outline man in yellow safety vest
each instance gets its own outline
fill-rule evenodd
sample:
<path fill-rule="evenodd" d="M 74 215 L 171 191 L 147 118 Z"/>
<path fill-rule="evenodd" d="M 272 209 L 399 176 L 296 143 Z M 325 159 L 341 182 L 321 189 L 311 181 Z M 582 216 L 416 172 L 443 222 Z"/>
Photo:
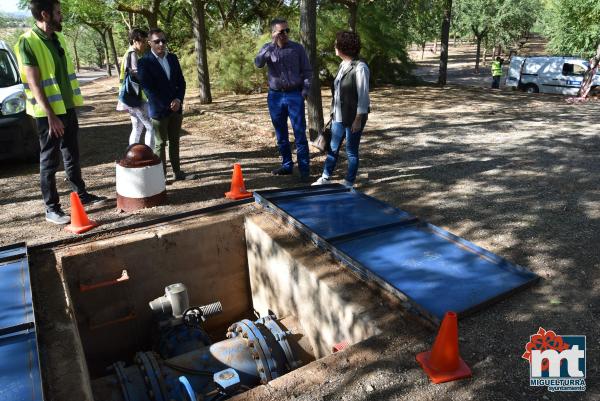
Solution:
<path fill-rule="evenodd" d="M 42 196 L 46 206 L 46 221 L 57 224 L 68 224 L 71 220 L 61 209 L 59 196 L 57 191 L 55 175 L 60 165 L 59 152 L 62 154 L 66 174 L 73 191 L 77 192 L 83 205 L 100 204 L 107 198 L 87 193 L 81 174 L 78 139 L 78 123 L 75 107 L 83 105 L 83 100 L 72 61 L 68 53 L 64 36 L 60 33 L 62 29 L 62 14 L 59 0 L 31 0 L 30 8 L 35 21 L 34 27 L 22 35 L 15 46 L 21 78 L 24 85 L 27 98 L 26 112 L 35 118 L 40 142 L 40 176 Z"/>
<path fill-rule="evenodd" d="M 500 83 L 502 75 L 502 65 L 504 60 L 500 57 L 498 56 L 491 64 L 491 70 L 493 79 L 492 84 L 492 89 L 499 89 L 500 87 Z"/>

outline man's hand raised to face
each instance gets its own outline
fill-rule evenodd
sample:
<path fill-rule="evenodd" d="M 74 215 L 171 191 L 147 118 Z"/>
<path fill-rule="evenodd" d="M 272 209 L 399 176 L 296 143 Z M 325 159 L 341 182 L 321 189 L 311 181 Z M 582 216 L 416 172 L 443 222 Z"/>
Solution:
<path fill-rule="evenodd" d="M 288 39 L 289 28 L 288 28 L 287 24 L 276 24 L 273 29 L 272 36 L 272 43 L 277 45 L 277 46 L 281 48 L 282 47 L 287 43 Z"/>
<path fill-rule="evenodd" d="M 285 44 L 285 40 L 280 32 L 273 32 L 272 35 L 272 43 L 276 45 L 281 48 Z"/>

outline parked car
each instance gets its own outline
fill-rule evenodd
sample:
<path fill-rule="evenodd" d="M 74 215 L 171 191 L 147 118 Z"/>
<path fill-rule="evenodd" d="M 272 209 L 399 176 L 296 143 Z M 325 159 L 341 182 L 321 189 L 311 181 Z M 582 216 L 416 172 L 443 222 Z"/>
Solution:
<path fill-rule="evenodd" d="M 26 99 L 23 85 L 21 81 L 15 56 L 7 44 L 0 40 L 0 160 L 16 159 L 35 160 L 39 159 L 39 142 L 33 118 L 25 113 Z"/>
<path fill-rule="evenodd" d="M 573 57 L 545 56 L 524 57 L 520 56 L 512 56 L 506 80 L 506 86 L 520 89 L 530 93 L 550 93 L 574 96 L 578 94 L 585 73 L 589 67 L 589 62 L 584 59 Z M 593 92 L 600 89 L 600 74 L 597 72 L 593 79 L 591 90 Z"/>

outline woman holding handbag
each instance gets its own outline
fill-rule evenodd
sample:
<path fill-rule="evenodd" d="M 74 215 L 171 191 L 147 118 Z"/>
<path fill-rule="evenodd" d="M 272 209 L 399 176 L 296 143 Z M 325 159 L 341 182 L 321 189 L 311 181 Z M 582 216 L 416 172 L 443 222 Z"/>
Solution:
<path fill-rule="evenodd" d="M 119 99 L 116 110 L 129 112 L 132 124 L 132 130 L 129 139 L 129 144 L 140 143 L 144 126 L 146 129 L 145 144 L 154 150 L 154 130 L 148 112 L 148 104 L 141 88 L 137 80 L 137 64 L 138 58 L 142 56 L 146 48 L 147 38 L 147 33 L 141 29 L 135 28 L 129 32 L 129 38 L 130 46 L 124 56 L 121 64 L 120 79 L 121 85 L 119 93 Z"/>
<path fill-rule="evenodd" d="M 342 31 L 337 33 L 335 46 L 336 55 L 342 59 L 334 83 L 334 88 L 331 109 L 331 140 L 322 175 L 313 185 L 321 185 L 330 183 L 331 178 L 336 166 L 341 145 L 345 138 L 348 163 L 348 170 L 343 184 L 348 188 L 353 188 L 359 165 L 359 156 L 358 151 L 361 135 L 367 120 L 370 106 L 369 91 L 369 70 L 367 64 L 358 58 L 361 46 L 359 36 L 356 32 Z"/>

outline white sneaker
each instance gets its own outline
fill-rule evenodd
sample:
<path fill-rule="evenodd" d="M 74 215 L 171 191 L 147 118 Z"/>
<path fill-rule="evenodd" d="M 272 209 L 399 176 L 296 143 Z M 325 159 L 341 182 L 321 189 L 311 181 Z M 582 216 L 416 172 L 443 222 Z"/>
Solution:
<path fill-rule="evenodd" d="M 326 178 L 322 176 L 318 180 L 311 184 L 313 186 L 321 185 L 330 184 L 331 182 L 329 178 Z"/>
<path fill-rule="evenodd" d="M 46 211 L 45 216 L 46 221 L 56 224 L 60 225 L 69 224 L 70 222 L 70 216 L 68 216 L 60 209 L 58 209 L 54 211 Z"/>
<path fill-rule="evenodd" d="M 342 185 L 348 189 L 353 189 L 354 184 L 349 182 L 350 181 L 344 180 L 342 183 Z"/>

